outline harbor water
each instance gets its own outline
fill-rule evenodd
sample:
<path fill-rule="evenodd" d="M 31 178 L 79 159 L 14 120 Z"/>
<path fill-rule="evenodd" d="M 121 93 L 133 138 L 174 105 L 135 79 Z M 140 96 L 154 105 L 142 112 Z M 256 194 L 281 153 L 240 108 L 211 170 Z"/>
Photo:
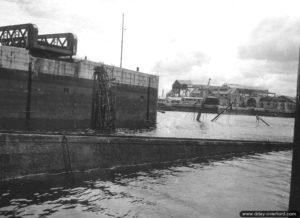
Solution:
<path fill-rule="evenodd" d="M 292 153 L 291 149 L 282 151 L 271 151 L 264 153 L 247 153 L 238 155 L 220 156 L 161 165 L 154 168 L 134 168 L 121 171 L 116 169 L 98 170 L 68 174 L 46 175 L 24 178 L 2 183 L 0 191 L 0 216 L 7 217 L 210 217 L 214 218 L 229 217 L 239 217 L 240 210 L 288 210 L 288 203 Z M 183 112 L 158 113 L 157 125 L 153 128 L 141 130 L 133 130 L 119 129 L 117 134 L 176 137 L 256 140 L 263 140 L 291 142 L 293 137 L 294 118 L 262 117 L 270 126 L 257 122 L 255 116 L 227 115 L 222 116 L 215 122 L 209 121 L 216 115 L 210 114 L 202 114 L 201 122 L 195 121 L 195 114 Z"/>
<path fill-rule="evenodd" d="M 144 136 L 173 137 L 200 138 L 211 139 L 222 139 L 245 140 L 273 141 L 292 142 L 293 138 L 294 118 L 272 117 L 260 117 L 270 125 L 268 126 L 261 121 L 256 121 L 256 116 L 240 115 L 231 115 L 229 114 L 221 115 L 216 121 L 212 122 L 211 121 L 217 114 L 202 114 L 200 118 L 200 122 L 196 122 L 197 113 L 189 112 L 183 112 L 169 111 L 164 113 L 159 112 L 158 114 L 156 126 L 150 129 L 136 130 L 120 129 L 117 134 L 143 135 Z"/>

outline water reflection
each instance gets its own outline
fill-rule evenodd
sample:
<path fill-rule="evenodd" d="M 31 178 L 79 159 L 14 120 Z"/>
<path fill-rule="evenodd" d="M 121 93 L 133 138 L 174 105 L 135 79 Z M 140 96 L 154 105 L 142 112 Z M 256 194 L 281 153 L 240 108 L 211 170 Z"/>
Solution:
<path fill-rule="evenodd" d="M 205 158 L 173 164 L 160 165 L 153 168 L 138 168 L 99 170 L 81 173 L 40 176 L 12 181 L 1 184 L 0 199 L 0 216 L 15 217 L 60 217 L 64 216 L 77 217 L 167 217 L 171 215 L 175 217 L 239 217 L 239 210 L 262 209 L 287 210 L 290 175 L 291 157 L 291 150 L 287 151 L 274 151 L 266 153 L 258 153 L 229 156 L 224 156 Z"/>

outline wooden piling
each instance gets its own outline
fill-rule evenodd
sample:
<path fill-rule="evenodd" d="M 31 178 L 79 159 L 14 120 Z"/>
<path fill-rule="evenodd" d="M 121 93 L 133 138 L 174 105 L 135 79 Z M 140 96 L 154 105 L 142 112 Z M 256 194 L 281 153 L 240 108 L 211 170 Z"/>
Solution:
<path fill-rule="evenodd" d="M 199 121 L 200 121 L 201 113 L 199 109 L 196 120 Z"/>
<path fill-rule="evenodd" d="M 260 116 L 256 115 L 256 118 L 259 123 L 259 120 L 261 120 L 265 125 L 270 126 L 267 122 L 263 120 Z"/>
<path fill-rule="evenodd" d="M 221 115 L 227 111 L 232 108 L 232 104 L 230 103 L 226 108 L 215 116 L 211 121 L 212 122 L 217 120 L 220 116 Z"/>

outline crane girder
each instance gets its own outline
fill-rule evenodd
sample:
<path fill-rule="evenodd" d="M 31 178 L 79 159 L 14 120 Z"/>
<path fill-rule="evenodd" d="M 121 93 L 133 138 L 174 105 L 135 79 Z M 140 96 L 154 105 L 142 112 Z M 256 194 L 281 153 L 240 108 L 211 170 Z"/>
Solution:
<path fill-rule="evenodd" d="M 75 34 L 71 33 L 64 33 L 52 34 L 38 35 L 38 28 L 35 24 L 27 23 L 28 24 L 13 25 L 0 27 L 0 45 L 8 46 L 21 47 L 26 48 L 31 51 L 35 54 L 40 55 L 45 55 L 53 57 L 70 56 L 76 55 L 77 49 L 77 38 Z"/>

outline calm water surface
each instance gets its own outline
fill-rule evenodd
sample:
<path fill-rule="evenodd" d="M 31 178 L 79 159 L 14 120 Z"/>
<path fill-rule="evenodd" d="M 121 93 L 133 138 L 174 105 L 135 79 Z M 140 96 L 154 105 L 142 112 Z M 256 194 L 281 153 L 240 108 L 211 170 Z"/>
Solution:
<path fill-rule="evenodd" d="M 218 218 L 227 217 L 239 217 L 240 210 L 287 210 L 288 202 L 292 151 L 271 151 L 267 153 L 247 153 L 238 156 L 216 157 L 189 162 L 160 166 L 149 169 L 133 169 L 125 171 L 119 171 L 113 169 L 71 174 L 50 175 L 24 179 L 19 179 L 1 184 L 0 195 L 0 216 L 9 217 L 214 217 Z M 172 112 L 158 115 L 157 129 L 137 131 L 119 130 L 118 134 L 130 134 L 162 136 L 212 138 L 274 140 L 287 142 L 292 141 L 293 119 L 287 118 L 264 118 L 270 125 L 270 128 L 261 123 L 257 124 L 254 117 L 244 116 L 224 116 L 214 123 L 209 122 L 213 115 L 204 115 L 201 123 L 195 122 L 193 113 Z"/>
<path fill-rule="evenodd" d="M 270 117 L 266 117 L 260 116 L 271 126 L 268 126 L 261 122 L 257 123 L 255 116 L 239 115 L 221 115 L 217 121 L 211 123 L 211 121 L 217 114 L 202 114 L 199 122 L 195 121 L 197 114 L 190 112 L 181 112 L 171 111 L 164 113 L 157 113 L 157 127 L 149 130 L 140 130 L 142 131 L 120 129 L 117 134 L 126 134 L 150 136 L 169 137 L 205 138 L 214 139 L 230 139 L 253 140 L 268 140 L 275 141 L 292 142 L 293 136 L 294 118 Z"/>

